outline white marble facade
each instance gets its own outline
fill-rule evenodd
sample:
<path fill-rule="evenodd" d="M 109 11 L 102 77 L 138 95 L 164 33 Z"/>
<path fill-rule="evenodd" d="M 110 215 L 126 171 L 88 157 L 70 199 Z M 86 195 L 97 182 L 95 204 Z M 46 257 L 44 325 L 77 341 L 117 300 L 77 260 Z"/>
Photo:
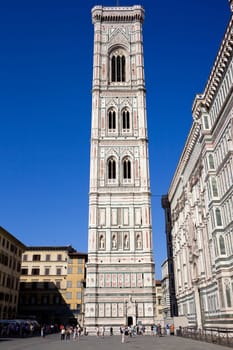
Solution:
<path fill-rule="evenodd" d="M 92 118 L 90 164 L 89 223 L 87 278 L 85 297 L 85 325 L 90 332 L 97 326 L 111 326 L 118 330 L 120 325 L 141 323 L 147 326 L 153 324 L 155 295 L 154 290 L 154 266 L 152 244 L 151 208 L 146 107 L 142 29 L 142 25 L 144 18 L 144 11 L 141 6 L 125 7 L 109 7 L 95 6 L 92 10 L 92 18 L 94 26 L 93 84 L 92 95 Z"/>
<path fill-rule="evenodd" d="M 177 302 L 180 315 L 184 315 L 188 317 L 190 325 L 200 328 L 211 327 L 232 327 L 233 316 L 233 90 L 233 62 L 232 58 L 233 46 L 233 17 L 231 16 L 227 29 L 218 52 L 209 78 L 203 93 L 196 96 L 193 106 L 193 123 L 168 193 L 172 218 L 172 238 Z"/>

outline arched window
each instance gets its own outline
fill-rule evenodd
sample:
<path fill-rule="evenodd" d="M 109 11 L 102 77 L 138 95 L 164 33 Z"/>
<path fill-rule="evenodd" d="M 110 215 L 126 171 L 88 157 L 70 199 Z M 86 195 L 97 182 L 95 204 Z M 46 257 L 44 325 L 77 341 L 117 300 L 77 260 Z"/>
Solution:
<path fill-rule="evenodd" d="M 108 161 L 108 179 L 116 179 L 116 162 L 114 158 L 112 156 Z"/>
<path fill-rule="evenodd" d="M 216 236 L 213 240 L 214 244 L 215 256 L 217 257 L 219 255 L 218 250 L 218 246 Z"/>
<path fill-rule="evenodd" d="M 100 235 L 99 242 L 99 247 L 100 249 L 104 249 L 105 247 L 105 239 L 103 235 Z"/>
<path fill-rule="evenodd" d="M 215 211 L 216 221 L 217 226 L 222 226 L 222 222 L 220 209 L 218 207 Z"/>
<path fill-rule="evenodd" d="M 130 115 L 128 110 L 126 109 L 124 109 L 122 113 L 122 126 L 123 130 L 126 129 L 130 129 Z"/>
<path fill-rule="evenodd" d="M 128 157 L 124 159 L 123 162 L 123 179 L 131 179 L 131 163 Z"/>
<path fill-rule="evenodd" d="M 117 248 L 117 240 L 116 235 L 113 235 L 112 238 L 112 248 L 115 249 Z"/>
<path fill-rule="evenodd" d="M 225 245 L 224 239 L 222 235 L 220 235 L 219 240 L 220 254 L 226 255 L 224 254 L 226 254 Z"/>
<path fill-rule="evenodd" d="M 210 153 L 208 158 L 209 160 L 209 167 L 210 169 L 214 169 L 215 168 L 213 155 L 211 154 Z"/>
<path fill-rule="evenodd" d="M 112 109 L 108 111 L 108 127 L 110 131 L 113 130 L 117 129 L 116 128 L 116 114 L 115 110 Z"/>
<path fill-rule="evenodd" d="M 136 247 L 137 249 L 141 249 L 142 247 L 142 245 L 141 234 L 137 234 L 136 239 Z"/>
<path fill-rule="evenodd" d="M 127 234 L 125 235 L 124 236 L 124 248 L 127 249 L 129 248 L 129 238 Z"/>
<path fill-rule="evenodd" d="M 211 180 L 212 189 L 213 197 L 218 197 L 218 193 L 217 184 L 216 178 L 213 177 Z"/>
<path fill-rule="evenodd" d="M 227 280 L 227 283 L 225 285 L 226 299 L 227 303 L 227 307 L 231 307 L 232 306 L 231 297 L 231 292 L 229 283 Z"/>
<path fill-rule="evenodd" d="M 210 128 L 209 125 L 209 120 L 208 115 L 204 115 L 203 118 L 204 125 L 204 129 L 208 130 Z"/>
<path fill-rule="evenodd" d="M 123 55 L 113 55 L 111 59 L 111 81 L 114 82 L 125 82 L 125 56 Z"/>

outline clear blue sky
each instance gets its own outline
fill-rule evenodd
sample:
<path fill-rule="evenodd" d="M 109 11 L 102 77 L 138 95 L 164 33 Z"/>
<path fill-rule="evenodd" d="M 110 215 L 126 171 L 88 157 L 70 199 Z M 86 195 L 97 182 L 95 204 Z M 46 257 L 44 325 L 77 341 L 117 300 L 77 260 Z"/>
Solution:
<path fill-rule="evenodd" d="M 92 58 L 93 46 L 93 27 L 91 21 L 91 9 L 94 5 L 115 6 L 117 1 L 104 0 L 100 2 L 91 0 L 14 0 L 7 0 L 0 3 L 0 189 L 0 225 L 10 232 L 27 245 L 65 245 L 72 244 L 78 251 L 87 251 L 90 129 L 91 119 Z M 227 0 L 145 0 L 137 1 L 119 0 L 122 6 L 140 4 L 144 6 L 146 14 L 143 28 L 148 121 L 153 223 L 153 236 L 157 278 L 161 278 L 160 267 L 166 256 L 164 214 L 161 205 L 161 195 L 167 192 L 192 122 L 191 108 L 195 94 L 203 91 L 206 82 L 230 17 L 230 8 Z"/>

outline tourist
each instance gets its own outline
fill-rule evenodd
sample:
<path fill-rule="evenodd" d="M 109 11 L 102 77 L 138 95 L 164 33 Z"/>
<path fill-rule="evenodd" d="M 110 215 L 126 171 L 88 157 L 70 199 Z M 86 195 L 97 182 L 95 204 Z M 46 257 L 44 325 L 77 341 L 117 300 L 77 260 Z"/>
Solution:
<path fill-rule="evenodd" d="M 65 329 L 63 325 L 60 332 L 61 336 L 61 341 L 65 339 Z"/>

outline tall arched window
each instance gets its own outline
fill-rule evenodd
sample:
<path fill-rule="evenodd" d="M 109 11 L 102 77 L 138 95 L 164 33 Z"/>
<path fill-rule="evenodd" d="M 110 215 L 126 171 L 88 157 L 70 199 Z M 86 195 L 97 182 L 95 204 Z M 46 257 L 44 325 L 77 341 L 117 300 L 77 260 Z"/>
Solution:
<path fill-rule="evenodd" d="M 217 257 L 219 255 L 218 250 L 218 246 L 216 237 L 215 236 L 213 240 L 214 246 L 215 256 Z"/>
<path fill-rule="evenodd" d="M 210 129 L 209 123 L 209 119 L 208 115 L 204 115 L 203 118 L 204 125 L 204 129 L 208 129 L 206 130 Z"/>
<path fill-rule="evenodd" d="M 123 179 L 131 179 L 131 163 L 128 157 L 124 159 L 123 162 Z"/>
<path fill-rule="evenodd" d="M 224 254 L 226 254 L 225 245 L 224 239 L 222 235 L 219 237 L 220 254 L 226 255 Z"/>
<path fill-rule="evenodd" d="M 217 226 L 222 226 L 222 222 L 220 209 L 218 207 L 215 211 L 216 221 Z"/>
<path fill-rule="evenodd" d="M 103 235 L 100 235 L 99 240 L 99 247 L 100 249 L 104 249 L 105 247 L 105 239 Z"/>
<path fill-rule="evenodd" d="M 112 109 L 108 111 L 108 127 L 110 131 L 112 131 L 116 129 L 116 114 L 115 110 Z"/>
<path fill-rule="evenodd" d="M 225 289 L 226 295 L 227 307 L 231 307 L 232 306 L 231 297 L 231 293 L 229 281 L 225 282 Z"/>
<path fill-rule="evenodd" d="M 108 179 L 116 179 L 116 162 L 114 158 L 113 157 L 109 159 L 108 162 Z"/>
<path fill-rule="evenodd" d="M 208 156 L 209 162 L 209 167 L 210 169 L 214 169 L 215 168 L 214 163 L 214 159 L 212 154 L 209 154 L 209 158 Z"/>
<path fill-rule="evenodd" d="M 130 129 L 130 115 L 128 110 L 126 109 L 124 109 L 122 113 L 122 126 L 123 130 L 126 129 Z"/>
<path fill-rule="evenodd" d="M 111 81 L 114 82 L 125 82 L 125 56 L 123 55 L 119 55 L 119 54 L 117 55 L 113 55 L 111 59 Z"/>
<path fill-rule="evenodd" d="M 211 181 L 212 189 L 213 197 L 218 197 L 218 193 L 217 184 L 216 178 L 212 177 Z"/>

